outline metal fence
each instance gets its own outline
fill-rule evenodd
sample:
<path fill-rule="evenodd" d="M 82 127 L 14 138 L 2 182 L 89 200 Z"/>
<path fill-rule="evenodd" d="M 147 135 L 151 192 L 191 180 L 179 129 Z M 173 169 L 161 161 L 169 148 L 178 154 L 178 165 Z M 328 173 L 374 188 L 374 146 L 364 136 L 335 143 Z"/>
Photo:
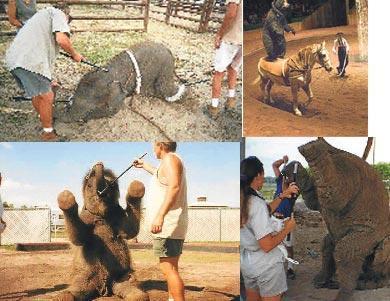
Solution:
<path fill-rule="evenodd" d="M 51 216 L 49 208 L 41 208 L 37 209 L 5 209 L 3 217 L 4 221 L 8 224 L 5 230 L 0 236 L 0 245 L 7 245 L 19 243 L 41 243 L 50 242 L 50 222 Z"/>
<path fill-rule="evenodd" d="M 186 238 L 186 242 L 229 242 L 233 241 L 235 242 L 240 240 L 240 217 L 239 208 L 189 208 L 188 212 L 189 218 L 188 230 Z M 152 240 L 152 235 L 142 220 L 140 233 L 137 237 L 138 242 L 145 243 L 150 243 Z"/>

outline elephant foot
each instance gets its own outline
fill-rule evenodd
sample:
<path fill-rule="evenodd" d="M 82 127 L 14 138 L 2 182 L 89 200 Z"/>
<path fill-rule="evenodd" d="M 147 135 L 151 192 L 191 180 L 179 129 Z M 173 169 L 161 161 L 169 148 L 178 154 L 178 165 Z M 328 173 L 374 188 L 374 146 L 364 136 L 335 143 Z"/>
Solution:
<path fill-rule="evenodd" d="M 302 115 L 302 113 L 297 106 L 294 106 L 293 110 L 295 115 L 301 117 Z"/>
<path fill-rule="evenodd" d="M 335 289 L 339 289 L 339 286 L 338 282 L 331 278 L 325 277 L 322 272 L 315 276 L 315 277 L 313 281 L 313 284 L 316 289 L 322 288 Z"/>
<path fill-rule="evenodd" d="M 130 278 L 129 280 L 121 282 L 118 282 L 114 283 L 113 288 L 113 293 L 117 296 L 127 301 L 149 301 L 149 295 L 145 292 L 140 289 L 137 285 L 137 283 L 134 278 Z"/>
<path fill-rule="evenodd" d="M 67 292 L 63 292 L 58 295 L 51 300 L 58 301 L 75 301 L 75 297 L 69 292 L 65 291 Z"/>
<path fill-rule="evenodd" d="M 73 207 L 76 203 L 75 197 L 71 191 L 65 190 L 59 194 L 57 199 L 58 201 L 59 208 L 63 210 L 67 210 Z"/>

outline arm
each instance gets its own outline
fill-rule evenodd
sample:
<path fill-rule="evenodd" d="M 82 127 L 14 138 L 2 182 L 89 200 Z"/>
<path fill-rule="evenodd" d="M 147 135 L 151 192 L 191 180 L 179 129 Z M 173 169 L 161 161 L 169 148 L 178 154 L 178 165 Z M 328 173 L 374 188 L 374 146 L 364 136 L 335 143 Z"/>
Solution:
<path fill-rule="evenodd" d="M 287 155 L 283 156 L 283 158 L 276 161 L 272 164 L 273 169 L 275 176 L 275 177 L 279 177 L 280 175 L 280 169 L 279 171 L 280 166 L 284 163 L 287 163 L 288 161 L 289 160 Z"/>
<path fill-rule="evenodd" d="M 59 206 L 63 211 L 65 219 L 66 227 L 70 241 L 75 245 L 79 246 L 84 245 L 87 243 L 88 232 L 88 228 L 86 224 L 81 220 L 78 214 L 78 205 L 73 194 L 69 191 L 65 190 L 58 195 L 58 202 Z"/>
<path fill-rule="evenodd" d="M 288 220 L 285 221 L 285 225 L 283 229 L 275 235 L 274 236 L 270 234 L 269 234 L 262 238 L 258 240 L 258 243 L 260 247 L 263 251 L 267 253 L 274 249 L 274 248 L 282 242 L 287 235 L 289 233 L 294 229 L 296 224 L 294 219 L 293 217 Z"/>
<path fill-rule="evenodd" d="M 134 167 L 138 168 L 142 168 L 146 171 L 152 175 L 153 175 L 157 172 L 157 168 L 154 167 L 150 164 L 141 159 L 137 159 L 133 161 L 133 163 Z"/>
<path fill-rule="evenodd" d="M 236 3 L 231 2 L 229 3 L 228 3 L 226 12 L 221 26 L 217 33 L 215 40 L 215 48 L 219 48 L 223 37 L 229 30 L 231 27 L 237 15 L 238 11 L 238 4 Z"/>
<path fill-rule="evenodd" d="M 168 180 L 167 186 L 168 186 L 166 195 L 164 201 L 159 209 L 158 213 L 152 225 L 152 233 L 158 233 L 162 231 L 162 227 L 164 220 L 165 215 L 166 215 L 172 206 L 176 201 L 178 193 L 179 193 L 181 180 L 182 180 L 183 168 L 181 161 L 177 157 L 173 155 L 168 155 L 166 159 L 165 165 L 165 169 L 163 169 L 167 171 L 167 182 Z"/>
<path fill-rule="evenodd" d="M 11 25 L 15 26 L 19 28 L 20 28 L 24 25 L 16 18 L 16 1 L 14 0 L 9 0 L 8 3 L 8 19 Z"/>
<path fill-rule="evenodd" d="M 283 199 L 287 198 L 291 198 L 291 195 L 294 194 L 298 194 L 299 190 L 298 186 L 294 183 L 290 183 L 289 187 L 284 191 L 275 199 L 270 203 L 268 205 L 271 210 L 271 214 L 276 210 Z"/>
<path fill-rule="evenodd" d="M 84 59 L 79 53 L 75 51 L 72 45 L 71 41 L 69 37 L 66 33 L 61 32 L 57 32 L 56 31 L 55 36 L 56 41 L 61 48 L 69 54 L 71 55 L 73 60 L 77 62 L 80 62 L 84 60 Z"/>
<path fill-rule="evenodd" d="M 285 17 L 283 15 L 282 19 L 283 17 L 282 23 L 284 30 L 285 31 L 289 33 L 290 32 L 294 34 L 295 35 L 296 33 L 294 29 L 289 25 Z"/>

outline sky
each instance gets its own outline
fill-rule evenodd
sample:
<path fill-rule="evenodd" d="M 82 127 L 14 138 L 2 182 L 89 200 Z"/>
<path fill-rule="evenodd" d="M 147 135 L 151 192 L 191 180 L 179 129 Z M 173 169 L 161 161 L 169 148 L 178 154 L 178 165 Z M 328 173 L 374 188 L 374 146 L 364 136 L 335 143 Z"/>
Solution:
<path fill-rule="evenodd" d="M 286 155 L 289 157 L 289 161 L 296 160 L 300 161 L 305 167 L 308 165 L 303 156 L 299 153 L 297 148 L 301 145 L 318 138 L 312 137 L 281 137 L 276 138 L 247 138 L 246 143 L 245 156 L 255 155 L 263 162 L 265 171 L 265 176 L 274 176 L 272 169 L 272 163 Z M 358 138 L 354 137 L 340 138 L 324 138 L 333 146 L 362 157 L 368 139 L 365 137 Z M 390 162 L 389 144 L 387 138 L 375 138 L 375 163 L 382 162 Z M 366 162 L 373 163 L 373 146 Z"/>
<path fill-rule="evenodd" d="M 3 180 L 0 190 L 2 200 L 13 203 L 17 208 L 22 205 L 33 206 L 48 206 L 53 209 L 58 209 L 57 196 L 63 189 L 68 189 L 73 192 L 79 205 L 82 204 L 81 191 L 82 179 L 90 168 L 98 161 L 102 161 L 106 168 L 112 169 L 117 176 L 128 167 L 134 159 L 147 152 L 145 160 L 158 167 L 159 161 L 155 159 L 151 143 L 71 143 L 15 143 L 1 142 L 0 147 L 0 170 Z M 237 181 L 239 173 L 239 143 L 204 143 L 178 143 L 177 152 L 184 162 L 186 169 L 189 205 L 194 202 L 198 196 L 206 196 L 208 201 L 233 207 L 239 207 L 239 182 Z M 144 183 L 147 191 L 150 180 L 150 176 L 145 170 L 132 168 L 119 180 L 122 206 L 127 186 L 133 180 L 138 179 Z"/>

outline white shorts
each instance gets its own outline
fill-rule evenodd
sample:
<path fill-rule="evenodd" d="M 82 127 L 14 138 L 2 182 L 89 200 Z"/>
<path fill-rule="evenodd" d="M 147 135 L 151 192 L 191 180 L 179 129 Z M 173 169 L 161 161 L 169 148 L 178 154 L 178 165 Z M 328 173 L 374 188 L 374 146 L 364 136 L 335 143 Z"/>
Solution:
<path fill-rule="evenodd" d="M 290 238 L 291 239 L 287 240 L 288 236 L 287 235 L 283 241 L 283 244 L 287 247 L 292 247 L 294 242 L 294 232 L 292 232 L 294 231 L 290 232 Z"/>
<path fill-rule="evenodd" d="M 215 56 L 214 67 L 215 71 L 220 72 L 224 72 L 230 66 L 238 72 L 242 64 L 242 45 L 236 45 L 227 43 L 222 40 L 220 47 L 216 51 Z"/>

